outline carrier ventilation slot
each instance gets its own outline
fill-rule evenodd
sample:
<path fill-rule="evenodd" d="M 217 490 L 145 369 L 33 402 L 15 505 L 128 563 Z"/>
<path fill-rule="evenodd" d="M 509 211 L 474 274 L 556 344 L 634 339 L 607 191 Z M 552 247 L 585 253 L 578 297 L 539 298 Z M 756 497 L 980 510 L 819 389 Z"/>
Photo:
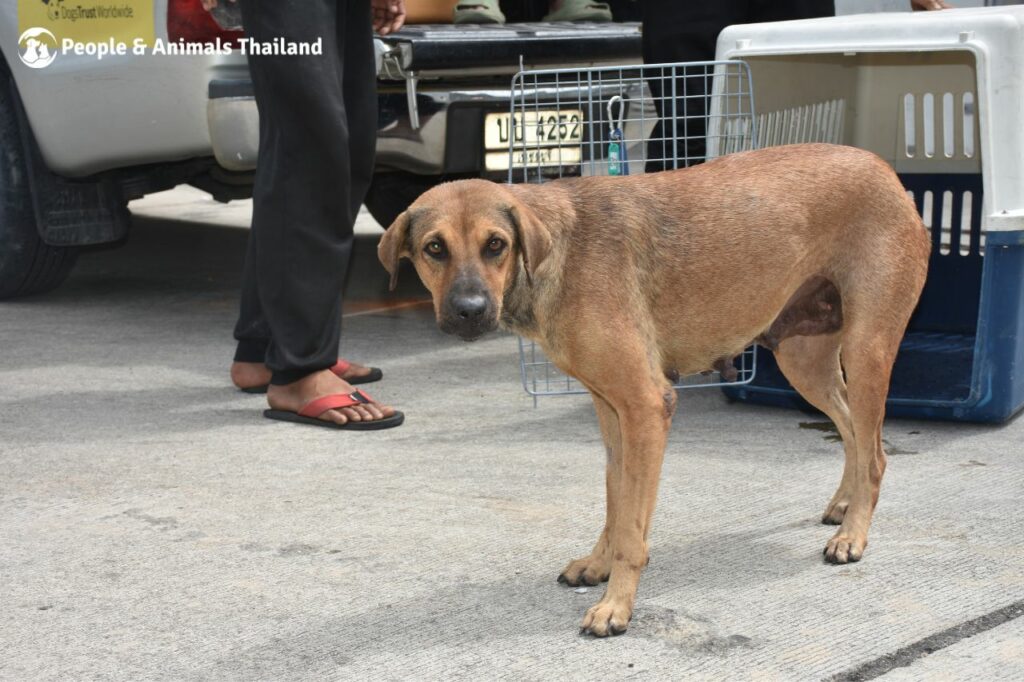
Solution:
<path fill-rule="evenodd" d="M 915 201 L 923 222 L 932 235 L 933 248 L 940 256 L 980 256 L 984 255 L 985 235 L 981 227 L 980 206 L 975 205 L 975 192 L 969 189 L 957 188 L 936 190 L 923 188 L 917 183 L 912 183 L 908 188 L 908 195 Z M 905 176 L 904 183 L 908 184 Z"/>
<path fill-rule="evenodd" d="M 757 116 L 757 147 L 762 147 L 802 143 L 826 143 L 841 144 L 843 140 L 843 132 L 846 104 L 846 99 L 836 99 L 763 114 Z"/>
<path fill-rule="evenodd" d="M 959 95 L 947 92 L 939 96 L 933 93 L 906 93 L 902 99 L 904 153 L 907 158 L 923 159 L 942 158 L 973 158 L 975 154 L 975 98 L 973 93 L 967 92 Z"/>
<path fill-rule="evenodd" d="M 732 117 L 725 120 L 722 138 L 717 140 L 718 144 L 714 156 L 719 156 L 734 153 L 751 149 L 750 143 L 752 122 L 750 117 Z"/>

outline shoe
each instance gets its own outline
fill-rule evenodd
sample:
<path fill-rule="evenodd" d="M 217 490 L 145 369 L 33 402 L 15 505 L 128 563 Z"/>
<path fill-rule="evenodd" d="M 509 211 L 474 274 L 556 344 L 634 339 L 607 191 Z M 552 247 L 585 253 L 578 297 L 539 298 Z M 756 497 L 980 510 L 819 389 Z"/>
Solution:
<path fill-rule="evenodd" d="M 610 5 L 603 2 L 595 2 L 591 0 L 562 0 L 561 5 L 555 10 L 547 14 L 541 21 L 548 22 L 609 22 L 613 20 Z"/>
<path fill-rule="evenodd" d="M 453 23 L 458 24 L 504 24 L 506 20 L 505 16 L 501 11 L 496 0 L 464 0 L 455 6 L 453 13 Z"/>

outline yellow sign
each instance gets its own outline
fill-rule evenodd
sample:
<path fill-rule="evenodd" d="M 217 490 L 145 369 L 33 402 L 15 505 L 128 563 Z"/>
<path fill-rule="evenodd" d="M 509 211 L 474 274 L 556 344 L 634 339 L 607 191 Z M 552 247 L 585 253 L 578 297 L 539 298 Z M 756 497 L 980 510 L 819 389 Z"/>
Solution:
<path fill-rule="evenodd" d="M 124 42 L 130 45 L 139 38 L 147 45 L 152 45 L 155 39 L 154 0 L 18 0 L 19 18 L 19 35 L 34 28 L 44 28 L 51 32 L 59 42 L 69 39 L 81 43 Z"/>

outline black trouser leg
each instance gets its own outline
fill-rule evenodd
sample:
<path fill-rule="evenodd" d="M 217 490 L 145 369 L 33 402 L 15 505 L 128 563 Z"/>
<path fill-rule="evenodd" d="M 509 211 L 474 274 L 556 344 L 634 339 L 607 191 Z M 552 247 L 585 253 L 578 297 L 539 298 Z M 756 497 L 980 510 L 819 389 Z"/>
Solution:
<path fill-rule="evenodd" d="M 346 32 L 344 61 L 345 65 L 345 77 L 343 85 L 343 94 L 350 130 L 354 131 L 349 140 L 350 180 L 351 184 L 350 203 L 353 224 L 367 193 L 373 177 L 378 121 L 378 104 L 371 15 L 371 3 L 367 0 L 348 0 L 349 6 L 346 25 L 338 30 Z"/>
<path fill-rule="evenodd" d="M 646 64 L 670 63 L 714 60 L 718 35 L 727 25 L 749 23 L 830 16 L 835 13 L 833 0 L 716 0 L 712 2 L 696 2 L 677 0 L 642 0 L 643 20 L 643 57 Z M 654 127 L 648 147 L 647 172 L 653 172 L 685 165 L 702 162 L 706 155 L 706 140 L 707 84 L 711 81 L 702 77 L 674 78 L 666 71 L 666 78 L 653 78 L 648 81 L 661 121 Z"/>
<path fill-rule="evenodd" d="M 234 337 L 237 341 L 234 362 L 265 363 L 270 344 L 271 332 L 260 303 L 257 282 L 257 261 L 255 253 L 256 241 L 250 231 L 247 246 L 246 256 L 243 270 L 239 317 L 234 330 Z"/>
<path fill-rule="evenodd" d="M 271 0 L 241 0 L 247 35 L 260 42 L 279 37 L 307 43 L 323 38 L 323 56 L 250 56 L 249 62 L 260 119 L 260 156 L 255 180 L 253 223 L 245 268 L 240 316 L 234 333 L 239 342 L 236 361 L 264 361 L 273 372 L 272 384 L 288 384 L 336 362 L 341 320 L 341 291 L 350 257 L 354 222 L 372 173 L 376 125 L 375 80 L 369 2 L 365 0 L 309 0 L 300 4 Z"/>

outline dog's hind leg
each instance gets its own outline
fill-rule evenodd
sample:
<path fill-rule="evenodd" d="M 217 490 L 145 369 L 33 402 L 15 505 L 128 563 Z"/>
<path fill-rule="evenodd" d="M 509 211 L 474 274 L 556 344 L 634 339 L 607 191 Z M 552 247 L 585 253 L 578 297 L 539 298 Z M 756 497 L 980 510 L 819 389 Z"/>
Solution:
<path fill-rule="evenodd" d="M 882 428 L 891 372 L 903 330 L 902 325 L 897 329 L 885 329 L 883 324 L 867 324 L 863 322 L 843 331 L 842 363 L 846 371 L 847 389 L 856 453 L 851 472 L 848 505 L 839 528 L 824 550 L 827 562 L 842 564 L 860 559 L 866 546 L 869 526 L 878 499 L 881 481 L 886 467 L 886 457 L 882 447 Z"/>
<path fill-rule="evenodd" d="M 606 518 L 605 525 L 592 551 L 588 556 L 571 561 L 559 575 L 558 581 L 573 586 L 584 584 L 593 586 L 607 580 L 611 571 L 612 554 L 611 547 L 611 528 L 616 509 L 622 461 L 622 442 L 617 413 L 599 394 L 591 393 L 597 415 L 607 456 L 606 471 Z"/>
<path fill-rule="evenodd" d="M 822 522 L 828 524 L 840 524 L 850 503 L 854 487 L 856 471 L 857 451 L 848 401 L 847 388 L 840 361 L 840 333 L 812 336 L 793 336 L 782 341 L 775 350 L 775 357 L 778 365 L 790 383 L 811 405 L 820 410 L 832 420 L 841 436 L 845 451 L 845 463 L 841 483 L 824 511 Z"/>

